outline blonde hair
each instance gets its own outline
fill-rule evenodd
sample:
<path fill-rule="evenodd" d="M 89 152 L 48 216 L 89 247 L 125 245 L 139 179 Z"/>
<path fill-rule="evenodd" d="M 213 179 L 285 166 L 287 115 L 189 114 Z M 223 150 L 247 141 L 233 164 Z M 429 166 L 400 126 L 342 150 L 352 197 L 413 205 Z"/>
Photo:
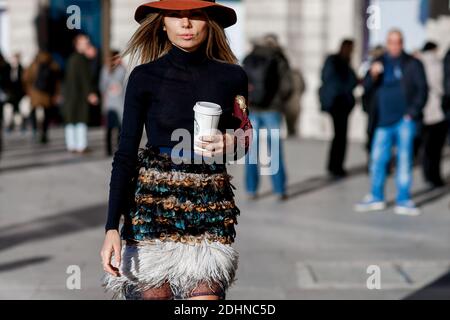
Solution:
<path fill-rule="evenodd" d="M 143 64 L 157 59 L 166 54 L 173 45 L 169 40 L 166 33 L 163 29 L 163 23 L 164 15 L 161 13 L 151 13 L 141 23 L 139 27 L 128 42 L 127 46 L 122 54 L 122 57 L 129 55 L 131 65 L 139 63 Z M 231 49 L 226 35 L 224 29 L 215 21 L 211 19 L 206 14 L 208 25 L 208 35 L 206 39 L 206 54 L 207 58 L 229 63 L 236 64 L 238 61 Z"/>

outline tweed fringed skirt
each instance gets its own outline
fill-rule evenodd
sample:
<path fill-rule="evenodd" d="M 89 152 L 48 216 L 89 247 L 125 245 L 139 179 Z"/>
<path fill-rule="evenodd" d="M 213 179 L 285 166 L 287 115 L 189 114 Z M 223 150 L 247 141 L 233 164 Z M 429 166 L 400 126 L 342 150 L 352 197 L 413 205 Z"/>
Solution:
<path fill-rule="evenodd" d="M 212 287 L 220 286 L 222 293 L 226 291 L 234 280 L 238 262 L 238 254 L 232 246 L 234 241 L 236 218 L 240 211 L 236 206 L 234 200 L 233 186 L 230 181 L 232 177 L 227 173 L 225 164 L 189 163 L 176 164 L 168 153 L 163 152 L 157 147 L 148 147 L 139 150 L 137 176 L 133 185 L 134 192 L 131 210 L 125 218 L 121 233 L 122 239 L 126 241 L 122 248 L 122 258 L 120 268 L 120 277 L 115 277 L 105 273 L 103 280 L 103 286 L 114 293 L 114 298 L 138 298 L 143 291 L 169 284 L 174 296 L 186 299 L 198 285 L 206 283 Z"/>

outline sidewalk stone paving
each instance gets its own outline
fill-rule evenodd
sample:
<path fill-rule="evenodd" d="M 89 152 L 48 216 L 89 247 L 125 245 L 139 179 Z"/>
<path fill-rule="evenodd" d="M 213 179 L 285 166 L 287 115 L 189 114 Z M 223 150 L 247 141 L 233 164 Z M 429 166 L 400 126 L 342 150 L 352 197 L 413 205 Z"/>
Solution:
<path fill-rule="evenodd" d="M 235 246 L 241 252 L 236 284 L 230 290 L 228 299 L 403 299 L 409 297 L 431 297 L 437 294 L 450 299 L 449 271 L 450 267 L 450 220 L 448 188 L 429 193 L 423 182 L 420 168 L 415 169 L 414 199 L 422 205 L 424 215 L 417 217 L 395 216 L 391 207 L 380 213 L 364 214 L 352 212 L 352 205 L 367 193 L 369 181 L 365 171 L 366 157 L 362 144 L 350 144 L 347 163 L 351 175 L 347 179 L 333 182 L 327 179 L 324 169 L 327 156 L 328 142 L 289 138 L 285 143 L 285 150 L 290 200 L 280 203 L 271 193 L 270 177 L 263 177 L 259 200 L 250 202 L 246 199 L 243 181 L 243 166 L 237 165 L 228 167 L 236 189 L 236 201 L 241 210 Z M 5 150 L 0 161 L 0 299 L 110 299 L 100 286 L 102 271 L 99 253 L 103 238 L 111 164 L 111 158 L 104 156 L 103 131 L 99 129 L 90 130 L 89 139 L 92 152 L 84 157 L 64 152 L 63 130 L 58 128 L 51 131 L 51 143 L 46 146 L 32 145 L 30 136 L 16 132 L 5 136 Z M 381 290 L 370 290 L 365 286 L 369 276 L 367 268 L 373 265 L 379 267 Z M 68 290 L 66 283 L 73 264 L 81 269 L 81 289 Z M 386 190 L 390 201 L 395 198 L 394 182 L 390 179 Z M 446 174 L 450 173 L 450 162 L 446 159 L 444 169 Z"/>

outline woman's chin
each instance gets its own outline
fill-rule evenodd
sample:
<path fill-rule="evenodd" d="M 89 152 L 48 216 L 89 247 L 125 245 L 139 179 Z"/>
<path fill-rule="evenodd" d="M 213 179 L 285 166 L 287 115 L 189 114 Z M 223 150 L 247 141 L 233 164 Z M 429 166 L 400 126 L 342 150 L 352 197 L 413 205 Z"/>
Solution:
<path fill-rule="evenodd" d="M 188 40 L 186 39 L 182 39 L 177 43 L 175 43 L 177 46 L 184 50 L 189 51 L 193 51 L 199 47 L 199 43 L 198 43 L 192 39 Z"/>

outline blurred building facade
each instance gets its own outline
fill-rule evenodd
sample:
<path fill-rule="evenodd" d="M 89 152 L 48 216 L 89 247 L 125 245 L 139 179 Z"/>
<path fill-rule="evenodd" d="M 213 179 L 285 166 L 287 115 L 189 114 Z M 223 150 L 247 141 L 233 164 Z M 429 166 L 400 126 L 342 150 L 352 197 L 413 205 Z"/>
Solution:
<path fill-rule="evenodd" d="M 242 59 L 249 49 L 249 40 L 269 32 L 277 34 L 293 66 L 301 69 L 307 83 L 307 91 L 302 100 L 302 113 L 299 125 L 302 137 L 329 138 L 331 134 L 331 123 L 328 117 L 320 113 L 317 95 L 317 91 L 320 84 L 320 70 L 326 55 L 336 51 L 343 38 L 354 38 L 357 45 L 353 65 L 357 69 L 369 47 L 384 40 L 386 30 L 388 26 L 397 26 L 405 29 L 407 45 L 414 50 L 418 44 L 409 41 L 420 37 L 438 41 L 445 50 L 450 44 L 450 22 L 448 1 L 444 0 L 235 0 L 219 1 L 220 3 L 234 7 L 238 14 L 239 23 L 228 30 L 232 46 L 238 57 Z M 74 4 L 81 8 L 82 30 L 88 32 L 95 43 L 104 53 L 108 47 L 123 49 L 137 25 L 132 19 L 135 8 L 146 0 L 0 0 L 0 49 L 7 57 L 16 52 L 21 52 L 25 65 L 31 61 L 39 47 L 58 51 L 62 62 L 70 49 L 70 38 L 73 33 L 67 32 L 65 22 L 70 13 L 66 12 L 67 7 Z M 366 119 L 358 107 L 352 115 L 350 130 L 350 137 L 357 140 L 364 139 Z M 371 30 L 367 29 L 368 7 L 376 5 L 380 11 L 381 25 L 379 29 Z M 392 18 L 392 8 L 400 8 Z M 425 23 L 419 23 L 425 15 Z"/>

